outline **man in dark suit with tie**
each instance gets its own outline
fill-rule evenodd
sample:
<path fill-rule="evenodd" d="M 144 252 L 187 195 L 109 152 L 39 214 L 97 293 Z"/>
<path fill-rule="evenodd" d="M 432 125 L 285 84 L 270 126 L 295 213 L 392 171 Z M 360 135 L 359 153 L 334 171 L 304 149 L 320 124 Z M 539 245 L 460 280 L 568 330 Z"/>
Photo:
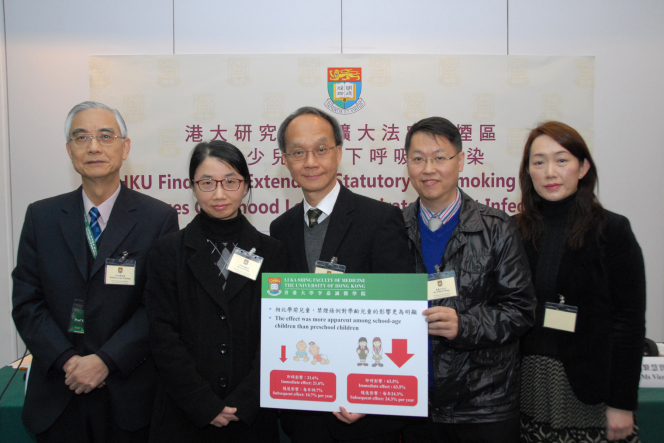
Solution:
<path fill-rule="evenodd" d="M 177 212 L 168 205 L 129 189 L 120 182 L 120 168 L 131 150 L 126 126 L 119 112 L 100 103 L 84 102 L 71 109 L 65 124 L 66 147 L 74 168 L 82 176 L 82 187 L 72 192 L 36 202 L 28 207 L 18 249 L 17 265 L 13 273 L 13 316 L 17 329 L 33 356 L 33 360 L 23 412 L 24 423 L 40 442 L 135 442 L 147 441 L 156 372 L 149 350 L 147 321 L 142 294 L 146 278 L 146 256 L 152 241 L 178 229 Z"/>
<path fill-rule="evenodd" d="M 270 227 L 270 234 L 287 245 L 289 256 L 289 272 L 314 272 L 316 260 L 331 262 L 334 256 L 337 263 L 346 266 L 345 273 L 410 273 L 414 271 L 408 247 L 404 221 L 397 207 L 353 193 L 338 182 L 337 171 L 342 158 L 342 131 L 336 119 L 315 108 L 302 107 L 286 118 L 278 130 L 278 144 L 292 177 L 303 190 L 304 200 L 273 221 Z M 282 425 L 294 443 L 309 441 L 324 442 L 398 442 L 403 421 L 396 417 L 376 416 L 352 413 L 340 406 L 340 412 L 328 413 L 301 411 L 282 411 Z"/>

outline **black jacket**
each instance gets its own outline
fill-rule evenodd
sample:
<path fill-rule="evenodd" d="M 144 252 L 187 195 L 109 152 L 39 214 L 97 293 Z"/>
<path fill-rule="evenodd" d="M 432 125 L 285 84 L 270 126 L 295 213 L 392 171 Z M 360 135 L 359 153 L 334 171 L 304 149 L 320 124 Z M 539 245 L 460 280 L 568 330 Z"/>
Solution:
<path fill-rule="evenodd" d="M 155 442 L 210 441 L 268 441 L 277 435 L 276 414 L 259 408 L 261 273 L 284 271 L 287 263 L 285 249 L 279 241 L 260 233 L 240 214 L 242 225 L 238 246 L 246 251 L 256 247 L 256 254 L 265 258 L 256 281 L 230 272 L 223 291 L 219 279 L 219 270 L 215 265 L 198 215 L 185 229 L 155 242 L 148 257 L 148 278 L 145 293 L 150 329 L 150 344 L 159 375 L 150 439 Z M 239 420 L 221 429 L 208 425 L 226 406 L 236 407 Z"/>
<path fill-rule="evenodd" d="M 458 296 L 433 301 L 433 306 L 446 306 L 457 310 L 459 322 L 458 336 L 452 341 L 433 336 L 433 363 L 435 374 L 435 394 L 430 400 L 430 416 L 435 422 L 450 423 L 493 422 L 518 417 L 520 356 L 519 351 L 519 339 L 534 323 L 535 296 L 530 273 L 520 236 L 512 219 L 503 212 L 477 203 L 461 191 L 462 199 L 458 225 L 453 232 L 445 250 L 440 268 L 444 271 L 454 270 Z M 418 272 L 427 273 L 422 257 L 419 227 L 419 199 L 403 210 L 411 250 Z"/>
<path fill-rule="evenodd" d="M 338 259 L 338 263 L 346 266 L 346 273 L 412 273 L 413 267 L 407 245 L 407 239 L 404 233 L 404 226 L 400 211 L 395 206 L 354 193 L 342 185 L 338 197 L 332 212 L 319 259 L 329 262 L 335 255 Z M 284 243 L 288 249 L 289 257 L 288 272 L 308 273 L 304 241 L 304 215 L 303 204 L 298 204 L 274 220 L 270 226 L 270 234 Z"/>
<path fill-rule="evenodd" d="M 320 255 L 320 260 L 329 261 L 335 255 L 338 259 L 338 263 L 347 266 L 346 273 L 412 273 L 413 267 L 407 244 L 403 221 L 400 211 L 396 207 L 352 192 L 342 185 L 332 213 Z M 399 430 L 406 422 L 396 417 L 373 415 L 368 415 L 350 426 L 341 422 L 331 413 L 299 411 L 285 411 L 282 415 L 282 424 L 286 433 L 291 434 L 296 426 L 307 427 L 307 415 L 323 415 L 329 433 L 335 438 L 341 440 L 368 438 Z M 304 242 L 304 217 L 303 204 L 298 204 L 272 222 L 270 232 L 272 236 L 284 242 L 288 249 L 289 257 L 288 272 L 308 273 Z"/>
<path fill-rule="evenodd" d="M 177 212 L 167 204 L 129 189 L 123 184 L 101 238 L 97 257 L 89 270 L 90 254 L 85 235 L 82 189 L 31 204 L 27 210 L 19 245 L 17 265 L 13 273 L 13 316 L 17 329 L 34 356 L 23 412 L 24 423 L 31 432 L 38 434 L 48 429 L 60 415 L 75 394 L 65 384 L 64 371 L 55 363 L 63 353 L 73 348 L 77 355 L 85 356 L 102 350 L 118 368 L 104 380 L 110 395 L 114 419 L 123 430 L 135 431 L 149 425 L 156 373 L 149 349 L 147 320 L 143 299 L 147 254 L 152 241 L 178 229 Z M 128 259 L 136 260 L 135 286 L 104 285 L 106 258 L 120 259 L 126 250 Z M 68 333 L 74 299 L 85 299 L 85 334 Z"/>
<path fill-rule="evenodd" d="M 607 211 L 607 218 L 601 231 L 592 228 L 586 235 L 583 248 L 576 251 L 565 249 L 560 263 L 555 293 L 564 295 L 566 304 L 578 307 L 575 333 L 546 329 L 557 343 L 557 356 L 562 362 L 571 387 L 578 399 L 587 404 L 605 402 L 612 407 L 625 410 L 636 410 L 645 332 L 645 314 L 646 294 L 644 262 L 641 249 L 631 229 L 628 219 L 620 215 Z M 525 344 L 543 328 L 544 304 L 547 300 L 541 300 L 538 293 L 537 320 L 535 326 L 523 339 Z M 532 242 L 525 242 L 525 247 L 534 277 L 537 269 L 537 253 Z M 599 218 L 594 226 L 601 226 Z"/>

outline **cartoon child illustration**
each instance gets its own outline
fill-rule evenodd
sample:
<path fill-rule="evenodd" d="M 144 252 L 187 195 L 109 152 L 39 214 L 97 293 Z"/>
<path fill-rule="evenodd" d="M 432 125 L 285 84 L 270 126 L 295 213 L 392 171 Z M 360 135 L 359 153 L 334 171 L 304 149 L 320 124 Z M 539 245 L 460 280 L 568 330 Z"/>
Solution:
<path fill-rule="evenodd" d="M 382 342 L 380 338 L 376 336 L 373 340 L 373 354 L 372 358 L 376 361 L 372 364 L 372 367 L 378 366 L 383 367 L 383 364 L 379 361 L 383 358 L 381 354 L 382 354 Z"/>
<path fill-rule="evenodd" d="M 292 358 L 296 361 L 300 361 L 301 360 L 305 362 L 309 361 L 309 358 L 307 352 L 306 353 L 307 346 L 305 342 L 301 340 L 296 345 L 297 350 L 296 355 Z"/>
<path fill-rule="evenodd" d="M 319 361 L 322 365 L 329 364 L 329 360 L 325 358 L 326 356 L 321 355 L 319 346 L 314 343 L 313 341 L 309 343 L 309 352 L 311 353 L 312 357 L 312 365 L 315 365 Z"/>
<path fill-rule="evenodd" d="M 367 346 L 367 340 L 365 337 L 361 337 L 358 341 L 358 346 L 356 351 L 359 357 L 360 361 L 361 362 L 356 365 L 359 366 L 368 366 L 367 362 L 366 364 L 366 359 L 369 352 L 369 348 Z"/>

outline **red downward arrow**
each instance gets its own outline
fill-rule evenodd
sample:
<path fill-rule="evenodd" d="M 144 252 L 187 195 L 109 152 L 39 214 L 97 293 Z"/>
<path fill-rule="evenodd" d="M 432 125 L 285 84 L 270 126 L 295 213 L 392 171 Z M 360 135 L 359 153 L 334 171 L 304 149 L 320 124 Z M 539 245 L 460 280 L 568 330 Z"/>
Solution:
<path fill-rule="evenodd" d="M 286 346 L 284 345 L 282 346 L 281 347 L 281 355 L 280 359 L 283 363 L 284 362 L 287 360 L 286 353 Z"/>
<path fill-rule="evenodd" d="M 407 339 L 392 339 L 392 353 L 385 353 L 399 368 L 403 366 L 414 354 L 407 354 Z"/>

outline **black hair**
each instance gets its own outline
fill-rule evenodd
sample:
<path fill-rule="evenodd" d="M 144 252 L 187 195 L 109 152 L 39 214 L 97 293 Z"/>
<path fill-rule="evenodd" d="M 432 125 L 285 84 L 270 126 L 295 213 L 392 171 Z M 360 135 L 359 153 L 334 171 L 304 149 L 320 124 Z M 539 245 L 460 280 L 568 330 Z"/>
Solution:
<path fill-rule="evenodd" d="M 309 114 L 318 116 L 326 120 L 332 127 L 335 140 L 335 146 L 343 146 L 343 134 L 340 126 L 336 118 L 316 108 L 307 106 L 298 109 L 287 117 L 281 124 L 278 130 L 277 135 L 278 147 L 282 153 L 286 153 L 286 148 L 285 133 L 289 124 L 296 118 L 302 115 Z"/>
<path fill-rule="evenodd" d="M 251 194 L 251 178 L 245 157 L 237 147 L 227 142 L 219 140 L 215 140 L 208 142 L 201 142 L 194 147 L 191 153 L 189 169 L 189 178 L 193 190 L 194 178 L 197 169 L 204 160 L 209 157 L 213 157 L 227 164 L 239 173 L 248 187 L 248 194 Z"/>
<path fill-rule="evenodd" d="M 440 117 L 429 117 L 416 122 L 408 131 L 405 140 L 405 154 L 408 155 L 412 137 L 416 132 L 424 132 L 433 136 L 438 136 L 448 140 L 456 149 L 457 154 L 462 151 L 462 144 L 461 135 L 456 125 L 444 118 Z"/>
<path fill-rule="evenodd" d="M 598 184 L 597 169 L 587 145 L 581 135 L 573 128 L 561 122 L 555 121 L 547 121 L 539 125 L 531 131 L 525 144 L 519 175 L 523 207 L 522 212 L 517 215 L 516 222 L 524 241 L 532 241 L 534 246 L 538 238 L 545 232 L 545 220 L 540 210 L 544 200 L 536 191 L 529 172 L 531 148 L 535 140 L 541 136 L 547 136 L 575 156 L 581 166 L 586 160 L 591 167 L 578 182 L 577 194 L 569 218 L 568 232 L 566 236 L 566 246 L 572 250 L 577 250 L 583 247 L 585 240 L 586 233 L 592 231 L 599 235 L 606 222 L 607 212 L 602 206 L 594 192 Z"/>

